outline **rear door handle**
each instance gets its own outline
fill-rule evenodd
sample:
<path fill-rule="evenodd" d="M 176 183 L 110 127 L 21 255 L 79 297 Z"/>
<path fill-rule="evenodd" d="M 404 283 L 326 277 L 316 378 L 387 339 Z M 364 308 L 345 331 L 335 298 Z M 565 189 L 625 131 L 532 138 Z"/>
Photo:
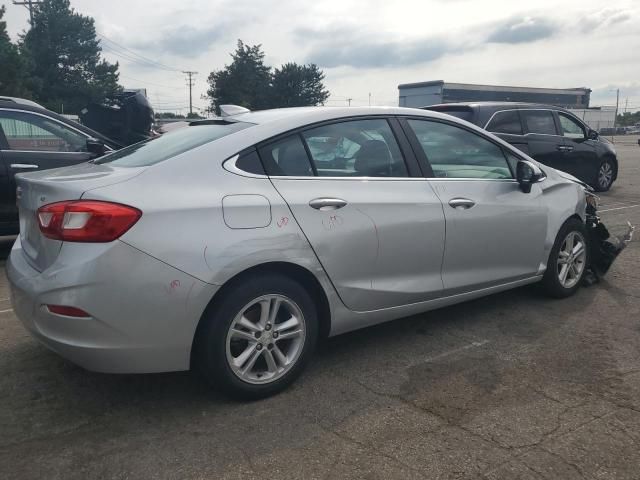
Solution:
<path fill-rule="evenodd" d="M 337 198 L 322 197 L 324 198 L 317 198 L 310 201 L 309 204 L 312 208 L 323 211 L 337 210 L 347 205 L 347 201 Z"/>
<path fill-rule="evenodd" d="M 561 146 L 563 145 L 559 146 L 558 145 L 557 150 L 560 151 L 565 152 L 569 152 L 573 150 L 574 148 L 571 146 Z"/>
<path fill-rule="evenodd" d="M 453 208 L 460 210 L 464 210 L 472 208 L 475 204 L 473 200 L 465 198 L 454 198 L 449 201 L 449 205 Z"/>
<path fill-rule="evenodd" d="M 32 164 L 23 164 L 18 163 L 14 164 L 10 164 L 10 168 L 12 169 L 21 170 L 38 169 L 39 167 L 38 165 Z"/>

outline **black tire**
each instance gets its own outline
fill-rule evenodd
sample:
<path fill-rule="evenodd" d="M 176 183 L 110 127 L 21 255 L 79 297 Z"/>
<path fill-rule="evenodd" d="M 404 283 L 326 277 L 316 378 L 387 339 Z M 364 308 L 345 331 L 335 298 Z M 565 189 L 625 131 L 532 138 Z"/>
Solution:
<path fill-rule="evenodd" d="M 565 298 L 574 294 L 580 286 L 584 278 L 585 273 L 589 264 L 589 241 L 585 226 L 582 221 L 575 218 L 571 218 L 565 222 L 559 231 L 549 256 L 547 268 L 543 277 L 542 284 L 543 289 L 546 294 L 554 298 Z M 575 283 L 569 287 L 563 285 L 559 277 L 558 259 L 565 240 L 572 231 L 580 234 L 584 243 L 584 249 L 585 253 L 584 262 L 581 272 Z"/>
<path fill-rule="evenodd" d="M 318 331 L 317 311 L 313 299 L 305 287 L 289 277 L 273 273 L 257 273 L 250 277 L 244 277 L 227 287 L 221 298 L 216 299 L 214 307 L 206 310 L 196 341 L 196 365 L 211 385 L 235 399 L 252 400 L 267 397 L 284 390 L 300 375 L 311 357 L 317 341 Z M 266 295 L 274 295 L 281 296 L 292 303 L 301 311 L 305 334 L 297 358 L 282 376 L 267 383 L 249 383 L 234 372 L 227 355 L 227 336 L 237 315 L 251 302 Z M 277 343 L 270 336 L 268 342 Z M 275 336 L 276 327 L 270 333 Z M 266 358 L 255 362 L 264 361 L 266 366 Z"/>
<path fill-rule="evenodd" d="M 596 191 L 603 192 L 608 191 L 611 187 L 613 183 L 616 173 L 616 165 L 609 159 L 605 159 L 599 166 L 593 186 Z"/>

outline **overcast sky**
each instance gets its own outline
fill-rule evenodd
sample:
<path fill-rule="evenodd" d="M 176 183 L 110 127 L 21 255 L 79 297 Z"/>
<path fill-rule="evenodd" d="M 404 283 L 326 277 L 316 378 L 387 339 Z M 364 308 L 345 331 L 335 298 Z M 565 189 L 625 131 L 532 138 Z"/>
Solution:
<path fill-rule="evenodd" d="M 538 0 L 534 2 L 507 0 L 437 0 L 395 1 L 317 0 L 311 3 L 300 0 L 71 0 L 75 9 L 95 18 L 97 31 L 103 36 L 104 55 L 111 61 L 120 61 L 121 83 L 127 87 L 145 87 L 157 110 L 185 111 L 189 101 L 182 70 L 197 71 L 193 104 L 203 108 L 207 102 L 201 99 L 209 72 L 223 68 L 239 38 L 249 44 L 262 44 L 268 65 L 277 66 L 288 61 L 318 64 L 325 72 L 327 86 L 331 92 L 330 105 L 346 105 L 346 98 L 353 98 L 352 105 L 367 105 L 370 92 L 372 104 L 398 105 L 398 83 L 443 79 L 451 82 L 562 88 L 586 86 L 593 89 L 591 105 L 615 104 L 615 89 L 619 87 L 622 111 L 628 98 L 629 110 L 640 110 L 640 2 L 636 0 Z M 14 38 L 27 27 L 28 13 L 25 8 L 6 2 L 8 29 Z"/>

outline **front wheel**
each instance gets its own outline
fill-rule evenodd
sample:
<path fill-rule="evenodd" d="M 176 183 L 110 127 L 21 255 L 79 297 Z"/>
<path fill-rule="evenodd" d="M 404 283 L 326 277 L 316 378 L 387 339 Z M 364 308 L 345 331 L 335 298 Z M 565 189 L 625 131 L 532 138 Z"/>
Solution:
<path fill-rule="evenodd" d="M 613 181 L 615 172 L 615 168 L 612 163 L 608 160 L 604 160 L 601 164 L 599 168 L 597 173 L 596 182 L 595 186 L 596 190 L 603 192 L 607 191 L 611 188 Z"/>
<path fill-rule="evenodd" d="M 198 365 L 212 385 L 237 398 L 254 399 L 265 397 L 283 390 L 300 374 L 311 355 L 317 339 L 317 315 L 314 302 L 304 287 L 288 277 L 272 274 L 259 274 L 232 286 L 203 320 L 205 322 L 197 340 Z"/>
<path fill-rule="evenodd" d="M 579 287 L 585 274 L 589 259 L 589 255 L 586 231 L 584 224 L 579 219 L 571 218 L 561 227 L 549 256 L 547 267 L 542 283 L 546 293 L 555 298 L 565 298 L 575 293 Z"/>

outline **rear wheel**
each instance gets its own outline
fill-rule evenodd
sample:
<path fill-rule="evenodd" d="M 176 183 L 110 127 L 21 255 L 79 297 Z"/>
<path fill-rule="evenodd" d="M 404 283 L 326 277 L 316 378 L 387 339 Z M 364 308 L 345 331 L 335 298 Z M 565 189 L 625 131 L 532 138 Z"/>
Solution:
<path fill-rule="evenodd" d="M 610 160 L 604 160 L 601 164 L 598 170 L 595 187 L 597 190 L 602 192 L 607 191 L 611 188 L 613 181 L 615 173 L 615 167 Z"/>
<path fill-rule="evenodd" d="M 199 333 L 197 352 L 199 366 L 211 384 L 232 396 L 247 399 L 257 399 L 277 393 L 287 387 L 300 374 L 311 355 L 317 339 L 317 314 L 313 300 L 304 287 L 288 277 L 274 274 L 258 274 L 252 278 L 232 286 L 203 320 L 205 324 Z"/>
<path fill-rule="evenodd" d="M 564 298 L 574 294 L 579 287 L 585 274 L 588 263 L 588 248 L 586 230 L 584 225 L 580 220 L 574 218 L 567 220 L 560 230 L 550 253 L 546 271 L 542 283 L 547 294 L 557 298 Z"/>

